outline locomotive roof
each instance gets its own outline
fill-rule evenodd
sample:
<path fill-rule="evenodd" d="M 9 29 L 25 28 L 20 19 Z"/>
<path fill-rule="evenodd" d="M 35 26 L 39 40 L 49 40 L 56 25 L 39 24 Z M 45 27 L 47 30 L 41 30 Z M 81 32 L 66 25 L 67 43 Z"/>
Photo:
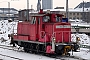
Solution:
<path fill-rule="evenodd" d="M 30 16 L 43 16 L 47 14 L 43 14 L 35 13 L 31 13 Z"/>
<path fill-rule="evenodd" d="M 44 14 L 46 13 L 42 14 L 36 13 L 31 13 L 30 16 L 40 16 L 51 15 L 49 14 Z M 59 16 L 63 16 L 65 15 L 59 14 L 55 14 Z"/>

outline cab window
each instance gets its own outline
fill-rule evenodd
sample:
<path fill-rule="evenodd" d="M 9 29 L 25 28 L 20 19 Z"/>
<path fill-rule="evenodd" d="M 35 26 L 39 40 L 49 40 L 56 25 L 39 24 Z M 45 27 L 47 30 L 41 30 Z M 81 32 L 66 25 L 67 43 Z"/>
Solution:
<path fill-rule="evenodd" d="M 44 16 L 43 18 L 43 22 L 49 22 L 50 20 L 50 16 Z"/>

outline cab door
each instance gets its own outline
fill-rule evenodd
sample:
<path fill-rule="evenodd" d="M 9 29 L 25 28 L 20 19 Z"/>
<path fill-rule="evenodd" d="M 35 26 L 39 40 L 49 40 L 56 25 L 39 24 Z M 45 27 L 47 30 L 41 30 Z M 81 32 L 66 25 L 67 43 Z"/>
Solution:
<path fill-rule="evenodd" d="M 71 41 L 71 29 L 70 25 L 63 25 L 64 26 L 63 35 L 63 39 L 65 43 L 66 41 L 66 43 Z"/>
<path fill-rule="evenodd" d="M 37 17 L 36 26 L 36 35 L 37 41 L 40 37 L 40 35 L 41 25 L 40 27 L 41 21 L 41 17 L 39 16 Z"/>

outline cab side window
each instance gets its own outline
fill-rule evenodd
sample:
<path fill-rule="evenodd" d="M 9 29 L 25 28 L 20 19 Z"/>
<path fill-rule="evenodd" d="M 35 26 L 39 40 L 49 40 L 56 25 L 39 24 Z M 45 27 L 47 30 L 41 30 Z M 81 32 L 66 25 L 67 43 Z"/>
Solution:
<path fill-rule="evenodd" d="M 56 16 L 56 22 L 60 22 L 60 17 L 58 16 Z"/>
<path fill-rule="evenodd" d="M 36 17 L 32 17 L 31 22 L 31 24 L 35 24 L 36 22 Z"/>

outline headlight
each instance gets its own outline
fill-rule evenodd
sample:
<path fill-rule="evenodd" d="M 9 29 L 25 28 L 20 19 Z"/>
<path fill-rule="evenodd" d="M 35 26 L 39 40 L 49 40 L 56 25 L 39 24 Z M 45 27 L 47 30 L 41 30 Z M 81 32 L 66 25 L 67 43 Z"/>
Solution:
<path fill-rule="evenodd" d="M 80 38 L 78 36 L 78 41 L 80 41 Z"/>
<path fill-rule="evenodd" d="M 76 37 L 76 40 L 80 41 L 80 38 L 78 37 Z"/>

